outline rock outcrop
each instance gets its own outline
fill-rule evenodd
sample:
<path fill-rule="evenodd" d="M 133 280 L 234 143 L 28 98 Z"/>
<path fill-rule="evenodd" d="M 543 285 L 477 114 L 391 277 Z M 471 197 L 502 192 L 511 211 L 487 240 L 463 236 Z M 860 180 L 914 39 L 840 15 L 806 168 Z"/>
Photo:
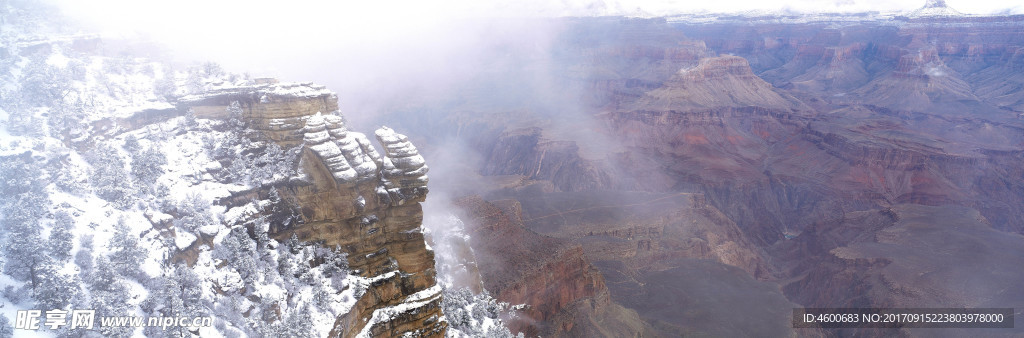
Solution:
<path fill-rule="evenodd" d="M 254 85 L 222 87 L 198 94 L 181 97 L 178 101 L 181 108 L 192 109 L 198 118 L 225 119 L 229 118 L 226 108 L 233 102 L 238 102 L 243 110 L 242 116 L 249 123 L 250 127 L 260 132 L 283 147 L 295 146 L 303 142 L 303 127 L 307 118 L 319 112 L 328 113 L 338 110 L 337 96 L 323 86 L 310 83 L 279 83 L 275 80 L 260 81 Z"/>
<path fill-rule="evenodd" d="M 579 149 L 575 142 L 551 140 L 544 137 L 540 128 L 526 128 L 502 133 L 493 145 L 489 156 L 483 165 L 482 175 L 523 175 L 531 179 L 551 181 L 561 191 L 576 191 L 610 187 L 612 183 L 611 173 L 600 166 L 600 161 L 587 160 L 580 156 Z"/>
<path fill-rule="evenodd" d="M 581 247 L 560 239 L 540 235 L 523 227 L 521 206 L 514 200 L 488 202 L 475 196 L 459 200 L 457 204 L 467 215 L 467 230 L 474 248 L 485 288 L 494 294 L 498 300 L 515 304 L 524 304 L 528 307 L 518 311 L 519 318 L 509 323 L 511 329 L 529 335 L 555 336 L 566 335 L 578 336 L 589 334 L 620 336 L 635 336 L 649 333 L 650 328 L 632 311 L 612 302 L 600 272 L 588 261 Z"/>
<path fill-rule="evenodd" d="M 295 234 L 300 240 L 317 242 L 330 247 L 340 247 L 346 253 L 353 273 L 370 280 L 370 284 L 350 312 L 337 319 L 331 332 L 331 336 L 399 336 L 413 333 L 424 336 L 444 336 L 447 325 L 441 312 L 441 288 L 435 284 L 434 255 L 426 246 L 421 228 L 423 216 L 421 204 L 427 195 L 428 169 L 418 151 L 405 137 L 384 126 L 375 133 L 385 152 L 381 155 L 364 134 L 348 130 L 337 109 L 336 96 L 322 87 L 308 84 L 279 84 L 272 81 L 264 84 L 226 89 L 181 99 L 182 104 L 194 111 L 198 118 L 226 118 L 227 107 L 235 101 L 241 106 L 247 123 L 268 139 L 284 147 L 301 147 L 297 164 L 298 176 L 275 186 L 281 198 L 298 212 L 289 223 L 272 223 L 270 230 L 271 236 L 282 241 Z"/>
<path fill-rule="evenodd" d="M 647 92 L 636 104 L 648 109 L 681 110 L 703 109 L 719 107 L 742 107 L 753 106 L 778 109 L 787 109 L 799 106 L 796 100 L 787 100 L 786 95 L 776 92 L 772 86 L 753 74 L 747 61 L 738 56 L 721 56 L 702 59 L 696 66 L 680 69 L 663 87 Z"/>

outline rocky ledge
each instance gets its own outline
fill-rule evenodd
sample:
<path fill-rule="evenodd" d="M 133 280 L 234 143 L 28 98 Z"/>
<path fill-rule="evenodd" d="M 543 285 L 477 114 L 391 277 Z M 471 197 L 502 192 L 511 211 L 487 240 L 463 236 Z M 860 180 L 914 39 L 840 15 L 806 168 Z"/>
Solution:
<path fill-rule="evenodd" d="M 260 135 L 286 149 L 298 147 L 297 175 L 285 182 L 240 193 L 251 196 L 268 196 L 272 187 L 293 212 L 292 221 L 270 226 L 270 236 L 283 241 L 294 234 L 300 240 L 320 243 L 328 247 L 339 247 L 347 254 L 352 273 L 367 280 L 366 286 L 352 310 L 335 321 L 331 336 L 444 336 L 447 326 L 441 311 L 441 290 L 435 283 L 434 253 L 426 245 L 421 229 L 423 214 L 421 205 L 427 194 L 428 168 L 414 145 L 404 136 L 386 126 L 374 132 L 384 151 L 382 156 L 364 134 L 349 130 L 337 108 L 337 96 L 323 87 L 310 84 L 282 84 L 271 81 L 250 86 L 224 88 L 179 99 L 180 104 L 202 118 L 227 118 L 227 108 L 237 101 L 246 123 Z M 241 199 L 245 196 L 234 196 L 230 199 Z"/>

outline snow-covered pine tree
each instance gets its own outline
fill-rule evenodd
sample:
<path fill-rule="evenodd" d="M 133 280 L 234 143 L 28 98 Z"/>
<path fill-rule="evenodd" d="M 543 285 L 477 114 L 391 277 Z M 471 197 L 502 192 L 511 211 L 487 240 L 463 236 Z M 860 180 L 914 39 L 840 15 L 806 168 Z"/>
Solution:
<path fill-rule="evenodd" d="M 137 137 L 132 134 L 130 134 L 125 137 L 123 148 L 133 157 L 137 155 L 139 150 L 141 150 L 141 146 L 139 142 Z"/>
<path fill-rule="evenodd" d="M 148 255 L 148 252 L 139 245 L 137 236 L 132 233 L 130 228 L 126 225 L 122 218 L 114 227 L 115 232 L 108 244 L 110 262 L 118 273 L 123 276 L 132 277 L 140 280 L 144 278 L 141 268 L 142 263 Z"/>
<path fill-rule="evenodd" d="M 283 332 L 284 335 L 289 337 L 306 338 L 312 338 L 316 336 L 313 330 L 314 324 L 309 303 L 306 303 L 303 307 L 294 309 L 290 311 L 282 326 Z"/>
<path fill-rule="evenodd" d="M 165 154 L 155 147 L 150 146 L 140 151 L 133 157 L 131 167 L 131 172 L 137 182 L 137 186 L 150 187 L 165 172 L 163 167 L 167 162 Z"/>
<path fill-rule="evenodd" d="M 91 296 L 91 305 L 95 312 L 96 317 L 129 315 L 130 306 L 125 300 L 129 298 L 128 285 L 116 271 L 110 261 L 105 257 L 101 255 L 96 260 L 92 277 L 88 284 Z M 132 328 L 126 327 L 102 326 L 97 328 L 100 334 L 107 336 L 130 336 Z"/>
<path fill-rule="evenodd" d="M 51 108 L 47 117 L 47 122 L 50 127 L 51 136 L 59 138 L 66 134 L 70 136 L 76 136 L 83 132 L 85 128 L 83 122 L 87 115 L 87 111 L 93 109 L 77 95 L 68 95 L 61 99 L 54 102 L 54 106 Z"/>
<path fill-rule="evenodd" d="M 197 118 L 193 109 L 189 108 L 186 112 L 183 118 L 182 126 L 187 130 L 192 130 L 198 128 L 198 123 Z"/>
<path fill-rule="evenodd" d="M 79 268 L 80 274 L 83 279 L 89 279 L 93 269 L 93 258 L 92 235 L 86 235 L 88 234 L 80 236 L 79 241 L 80 247 L 78 251 L 75 255 L 75 263 Z"/>
<path fill-rule="evenodd" d="M 15 197 L 25 193 L 35 193 L 35 195 L 44 197 L 46 196 L 45 187 L 48 183 L 44 178 L 44 172 L 40 164 L 32 158 L 32 152 L 25 152 L 21 154 L 0 157 L 0 198 L 8 202 L 13 202 Z M 47 202 L 44 204 L 30 205 L 25 205 L 26 207 L 41 208 L 45 205 L 49 205 L 47 201 L 36 201 L 39 202 Z"/>
<path fill-rule="evenodd" d="M 5 259 L 4 264 L 4 272 L 19 281 L 28 281 L 33 289 L 39 286 L 41 269 L 45 265 L 51 263 L 51 259 L 46 253 L 44 242 L 41 237 L 41 228 L 38 215 L 34 215 L 31 208 L 7 208 L 4 223 L 7 233 L 3 251 Z M 33 193 L 27 193 L 19 196 L 23 202 L 25 195 L 33 195 Z"/>
<path fill-rule="evenodd" d="M 50 232 L 48 243 L 51 257 L 61 262 L 65 262 L 71 258 L 71 251 L 73 248 L 73 242 L 74 236 L 72 232 L 74 224 L 74 220 L 70 214 L 64 210 L 59 210 L 54 215 L 54 224 Z"/>
<path fill-rule="evenodd" d="M 349 272 L 349 267 L 346 253 L 342 252 L 338 246 L 333 249 L 327 248 L 318 248 L 317 256 L 322 258 L 322 264 L 319 266 L 324 277 L 329 279 L 332 281 L 332 285 L 338 292 L 342 286 L 342 282 L 347 276 Z"/>
<path fill-rule="evenodd" d="M 125 290 L 127 286 L 120 275 L 116 271 L 110 261 L 106 256 L 100 255 L 95 258 L 93 276 L 89 280 L 89 290 L 92 292 L 115 292 Z"/>
<path fill-rule="evenodd" d="M 9 320 L 4 314 L 0 314 L 0 338 L 12 338 L 14 333 L 14 329 Z"/>
<path fill-rule="evenodd" d="M 49 310 L 52 309 L 64 309 L 69 306 L 74 298 L 79 295 L 81 281 L 77 275 L 71 275 L 65 274 L 59 271 L 59 266 L 55 264 L 44 264 L 40 270 L 40 286 L 34 292 L 33 296 L 37 302 L 37 308 Z"/>
<path fill-rule="evenodd" d="M 256 284 L 260 276 L 259 264 L 256 263 L 257 255 L 255 243 L 248 235 L 243 227 L 235 227 L 214 250 L 214 258 L 223 260 L 227 262 L 228 266 L 238 273 L 249 291 Z"/>
<path fill-rule="evenodd" d="M 191 193 L 178 203 L 177 210 L 179 217 L 174 220 L 175 225 L 191 233 L 197 234 L 205 227 L 215 224 L 215 221 L 209 210 L 211 206 L 209 202 L 201 195 L 197 193 Z"/>
<path fill-rule="evenodd" d="M 183 264 L 178 264 L 169 274 L 152 280 L 149 288 L 151 292 L 140 308 L 152 316 L 175 317 L 189 317 L 202 316 L 209 312 L 206 303 L 202 300 L 201 282 L 192 269 Z M 178 327 L 170 328 L 166 331 L 159 327 L 144 330 L 147 336 L 156 337 L 191 337 L 188 327 Z"/>
<path fill-rule="evenodd" d="M 35 53 L 29 57 L 29 63 L 22 70 L 21 78 L 19 79 L 21 95 L 26 102 L 32 105 L 42 107 L 51 106 L 55 101 L 63 98 L 72 88 L 71 74 L 63 69 L 47 64 L 47 58 L 50 56 L 46 53 Z"/>
<path fill-rule="evenodd" d="M 129 176 L 125 168 L 125 162 L 115 149 L 106 143 L 98 143 L 95 152 L 91 162 L 93 169 L 90 179 L 97 195 L 101 198 L 115 204 L 120 207 L 130 206 L 132 193 Z"/>
<path fill-rule="evenodd" d="M 173 277 L 180 289 L 177 297 L 181 299 L 184 303 L 184 311 L 180 315 L 189 316 L 202 316 L 207 314 L 208 309 L 202 297 L 202 282 L 192 269 L 184 264 L 178 264 L 175 269 Z"/>
<path fill-rule="evenodd" d="M 442 310 L 448 319 L 450 332 L 456 332 L 473 337 L 496 337 L 505 338 L 524 337 L 521 333 L 517 336 L 512 334 L 499 318 L 502 312 L 509 311 L 509 304 L 498 302 L 485 291 L 483 293 L 475 295 L 467 288 L 445 288 L 443 292 Z M 484 331 L 483 325 L 487 320 L 495 324 Z"/>
<path fill-rule="evenodd" d="M 79 196 L 90 191 L 87 180 L 87 170 L 80 166 L 76 165 L 72 162 L 62 159 L 53 162 L 52 168 L 54 177 L 53 181 L 57 187 L 63 191 Z"/>
<path fill-rule="evenodd" d="M 218 77 L 223 76 L 225 72 L 219 64 L 215 62 L 206 62 L 202 65 L 202 69 L 205 76 L 210 77 Z"/>
<path fill-rule="evenodd" d="M 189 94 L 199 94 L 205 90 L 205 81 L 201 72 L 195 66 L 189 69 L 185 84 L 187 90 Z"/>
<path fill-rule="evenodd" d="M 6 236 L 2 250 L 4 257 L 3 268 L 5 273 L 20 281 L 29 281 L 33 289 L 38 285 L 39 268 L 50 259 L 45 250 L 41 236 L 42 229 L 39 220 L 48 217 L 49 196 L 44 189 L 45 184 L 44 173 L 37 162 L 31 158 L 31 151 L 22 154 L 0 158 L 0 189 L 3 193 L 0 197 L 0 209 L 3 213 L 2 229 Z"/>

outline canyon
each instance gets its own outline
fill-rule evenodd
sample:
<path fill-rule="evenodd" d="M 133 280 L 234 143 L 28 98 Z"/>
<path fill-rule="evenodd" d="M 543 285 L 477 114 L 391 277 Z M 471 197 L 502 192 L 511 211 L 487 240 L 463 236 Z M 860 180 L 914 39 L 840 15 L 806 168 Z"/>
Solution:
<path fill-rule="evenodd" d="M 436 170 L 455 173 L 459 180 L 444 180 L 442 189 L 460 199 L 484 286 L 503 301 L 528 305 L 522 315 L 530 319 L 513 327 L 521 333 L 559 336 L 592 333 L 620 336 L 703 334 L 716 336 L 871 335 L 931 335 L 920 330 L 880 331 L 837 330 L 826 333 L 791 328 L 789 318 L 793 307 L 1023 307 L 1024 298 L 1009 285 L 1022 284 L 1020 248 L 1024 240 L 1024 112 L 1020 95 L 1023 16 L 929 16 L 923 13 L 885 17 L 764 17 L 720 16 L 715 20 L 685 15 L 663 19 L 617 18 L 562 18 L 546 55 L 506 55 L 500 64 L 518 65 L 519 58 L 545 63 L 544 72 L 513 66 L 498 69 L 444 101 L 435 97 L 409 109 L 411 98 L 378 120 L 409 121 L 410 138 L 420 140 L 425 158 L 451 158 L 439 144 L 462 143 L 473 156 L 457 165 L 439 162 Z M 514 91 L 511 87 L 532 77 L 543 77 L 543 85 L 558 88 L 562 96 Z M 994 335 L 1017 336 L 1018 330 L 984 331 Z M 513 98 L 495 103 L 495 88 Z M 429 134 L 413 127 L 414 122 L 429 126 Z M 416 111 L 434 111 L 427 122 Z M 974 331 L 950 331 L 949 337 Z"/>
<path fill-rule="evenodd" d="M 164 147 L 161 185 L 137 179 L 141 197 L 162 195 L 159 202 L 107 200 L 89 190 L 92 178 L 72 172 L 86 188 L 50 188 L 76 216 L 144 225 L 140 238 L 166 254 L 153 274 L 125 278 L 171 278 L 166 271 L 202 271 L 210 311 L 235 322 L 219 330 L 259 335 L 269 322 L 288 327 L 313 305 L 327 336 L 460 336 L 459 325 L 488 325 L 476 334 L 556 336 L 1021 336 L 1024 330 L 800 329 L 792 327 L 792 309 L 803 307 L 983 307 L 1024 309 L 1024 207 L 1024 15 L 968 16 L 933 1 L 915 12 L 810 15 L 696 14 L 660 18 L 592 17 L 537 19 L 527 37 L 484 39 L 456 69 L 435 66 L 452 78 L 401 79 L 422 84 L 393 83 L 404 90 L 375 94 L 376 112 L 350 111 L 332 88 L 347 88 L 344 82 L 292 83 L 193 68 L 179 75 L 150 64 L 146 80 L 198 85 L 160 95 L 157 83 L 139 98 L 110 89 L 80 93 L 131 103 L 87 118 L 79 135 L 50 133 L 48 142 L 11 142 L 10 161 L 57 163 L 57 170 L 100 170 L 104 161 L 78 156 L 106 147 L 141 158 L 139 139 L 149 148 Z M 99 39 L 85 35 L 76 42 L 32 43 L 11 51 L 51 55 L 71 46 L 99 54 Z M 131 62 L 97 58 L 91 67 L 141 73 Z M 458 320 L 445 307 L 462 289 L 479 303 L 463 303 Z M 242 278 L 246 258 L 274 268 Z M 198 228 L 181 220 L 204 213 L 213 221 Z M 26 122 L 57 108 L 31 106 Z M 75 85 L 103 87 L 83 74 Z M 267 167 L 278 171 L 258 178 L 245 177 Z M 495 311 L 490 320 L 468 318 Z M 306 272 L 289 270 L 303 262 Z"/>

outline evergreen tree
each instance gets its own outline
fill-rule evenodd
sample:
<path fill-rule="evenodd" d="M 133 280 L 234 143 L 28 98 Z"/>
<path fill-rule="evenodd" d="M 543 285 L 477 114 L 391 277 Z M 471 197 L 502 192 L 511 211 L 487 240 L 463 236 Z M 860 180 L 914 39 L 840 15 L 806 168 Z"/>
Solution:
<path fill-rule="evenodd" d="M 125 139 L 123 147 L 130 155 L 135 156 L 141 148 L 141 146 L 137 138 L 133 134 L 129 134 Z"/>
<path fill-rule="evenodd" d="M 4 220 L 7 230 L 7 236 L 3 251 L 5 259 L 4 264 L 4 272 L 17 280 L 30 282 L 33 289 L 39 286 L 42 267 L 52 261 L 47 254 L 41 236 L 41 228 L 36 215 L 32 215 L 31 208 L 9 208 Z"/>
<path fill-rule="evenodd" d="M 96 259 L 94 272 L 89 284 L 92 299 L 91 306 L 96 311 L 95 315 L 97 318 L 107 316 L 121 316 L 129 314 L 130 306 L 125 300 L 129 299 L 128 286 L 123 280 L 106 257 L 101 256 Z M 129 336 L 134 328 L 126 327 L 100 327 L 96 328 L 103 336 Z"/>
<path fill-rule="evenodd" d="M 320 257 L 323 262 L 320 267 L 325 277 L 331 277 L 337 275 L 346 276 L 348 273 L 348 267 L 347 254 L 341 251 L 337 246 L 335 249 L 323 248 L 318 248 L 317 256 Z"/>
<path fill-rule="evenodd" d="M 49 55 L 42 53 L 38 53 L 31 56 L 29 62 L 22 70 L 21 78 L 19 80 L 21 94 L 24 100 L 30 104 L 37 106 L 49 106 L 57 100 L 62 99 L 72 88 L 71 73 L 60 68 L 49 65 L 46 61 Z"/>
<path fill-rule="evenodd" d="M 121 275 L 142 278 L 143 274 L 141 268 L 142 263 L 148 255 L 148 252 L 138 244 L 138 238 L 121 219 L 115 227 L 115 232 L 108 245 L 110 252 L 110 262 Z"/>
<path fill-rule="evenodd" d="M 155 147 L 147 147 L 146 149 L 137 153 L 132 160 L 131 171 L 140 186 L 150 186 L 165 172 L 163 168 L 167 163 L 165 154 Z"/>
<path fill-rule="evenodd" d="M 120 276 L 116 271 L 110 261 L 106 256 L 101 255 L 96 258 L 94 265 L 93 275 L 89 282 L 89 290 L 93 292 L 114 292 L 124 290 L 127 286 Z"/>
<path fill-rule="evenodd" d="M 214 62 L 207 62 L 202 65 L 203 73 L 208 77 L 218 77 L 224 75 L 224 71 L 222 67 L 218 64 Z"/>
<path fill-rule="evenodd" d="M 81 282 L 76 275 L 68 275 L 58 271 L 58 266 L 52 264 L 48 264 L 41 267 L 40 282 L 40 287 L 35 290 L 34 295 L 39 309 L 65 309 L 79 293 L 79 286 Z"/>
<path fill-rule="evenodd" d="M 175 296 L 183 301 L 183 309 L 179 316 L 203 316 L 208 312 L 202 297 L 202 282 L 192 269 L 184 264 L 178 264 L 175 268 L 173 278 L 178 287 Z"/>
<path fill-rule="evenodd" d="M 21 154 L 8 156 L 0 156 L 0 191 L 7 201 L 11 198 L 26 193 L 35 193 L 36 195 L 45 196 L 45 187 L 48 182 L 44 178 L 44 173 L 40 164 L 33 159 L 31 152 L 26 152 Z M 49 203 L 37 205 L 23 205 L 27 207 L 41 208 Z"/>
<path fill-rule="evenodd" d="M 246 127 L 244 115 L 244 110 L 239 102 L 240 101 L 232 101 L 226 109 L 228 114 L 229 127 L 233 129 L 232 131 L 236 132 L 240 131 Z"/>
<path fill-rule="evenodd" d="M 80 194 L 90 191 L 87 182 L 83 180 L 85 171 L 82 168 L 63 161 L 55 161 L 56 166 L 55 170 L 56 172 L 53 181 L 57 187 L 66 192 L 76 195 L 82 195 Z"/>
<path fill-rule="evenodd" d="M 76 95 L 69 95 L 69 96 L 55 102 L 47 117 L 47 122 L 51 129 L 51 136 L 60 137 L 65 134 L 72 136 L 79 135 L 84 129 L 84 121 L 87 116 L 87 112 L 93 108 Z"/>
<path fill-rule="evenodd" d="M 186 317 L 203 316 L 207 312 L 202 297 L 201 282 L 192 270 L 183 264 L 179 264 L 168 274 L 162 277 L 154 279 L 150 287 L 151 291 L 141 308 L 152 316 L 175 317 Z M 153 330 L 146 330 L 147 336 L 191 337 L 187 327 L 174 327 L 165 332 L 157 332 Z"/>
<path fill-rule="evenodd" d="M 54 224 L 49 236 L 49 246 L 51 257 L 62 262 L 69 260 L 71 257 L 71 251 L 73 248 L 73 237 L 72 231 L 74 224 L 74 220 L 70 214 L 64 210 L 60 210 L 54 214 Z"/>
<path fill-rule="evenodd" d="M 44 173 L 38 163 L 31 158 L 31 151 L 22 154 L 0 158 L 0 189 L 3 193 L 0 197 L 0 211 L 4 216 L 1 225 L 7 234 L 2 247 L 4 272 L 19 281 L 29 281 L 34 289 L 39 283 L 39 269 L 50 260 L 41 237 L 42 228 L 39 219 L 48 217 L 48 196 L 44 189 L 45 185 Z"/>
<path fill-rule="evenodd" d="M 250 288 L 256 284 L 259 279 L 259 266 L 257 263 L 257 257 L 256 244 L 253 240 L 246 232 L 244 227 L 237 227 L 231 231 L 214 251 L 216 258 L 221 259 L 228 263 L 229 267 L 236 271 L 245 283 L 246 286 Z"/>
<path fill-rule="evenodd" d="M 211 206 L 209 202 L 199 194 L 194 193 L 188 195 L 186 198 L 178 203 L 177 209 L 179 217 L 174 221 L 175 225 L 189 232 L 198 233 L 204 228 L 208 227 L 216 223 L 209 211 Z"/>
<path fill-rule="evenodd" d="M 194 68 L 189 69 L 189 73 L 187 76 L 185 84 L 189 94 L 197 94 L 202 93 L 205 89 L 205 81 L 201 72 L 197 68 L 193 67 Z"/>
<path fill-rule="evenodd" d="M 92 235 L 82 235 L 80 238 L 80 248 L 75 256 L 75 264 L 79 266 L 81 278 L 90 279 L 93 268 L 93 258 Z"/>
<path fill-rule="evenodd" d="M 312 338 L 316 336 L 313 330 L 313 319 L 311 315 L 311 310 L 308 303 L 301 308 L 297 308 L 290 311 L 282 327 L 284 336 L 302 338 Z"/>
<path fill-rule="evenodd" d="M 14 334 L 14 329 L 9 320 L 4 314 L 0 314 L 0 338 L 12 338 Z"/>
<path fill-rule="evenodd" d="M 92 160 L 93 170 L 90 180 L 98 196 L 119 206 L 124 207 L 130 204 L 131 190 L 130 181 L 125 166 L 125 162 L 115 149 L 107 144 L 102 143 L 97 145 L 96 153 Z"/>
<path fill-rule="evenodd" d="M 197 128 L 198 126 L 197 118 L 193 109 L 189 108 L 185 114 L 183 119 L 182 126 L 187 130 L 192 130 Z"/>

